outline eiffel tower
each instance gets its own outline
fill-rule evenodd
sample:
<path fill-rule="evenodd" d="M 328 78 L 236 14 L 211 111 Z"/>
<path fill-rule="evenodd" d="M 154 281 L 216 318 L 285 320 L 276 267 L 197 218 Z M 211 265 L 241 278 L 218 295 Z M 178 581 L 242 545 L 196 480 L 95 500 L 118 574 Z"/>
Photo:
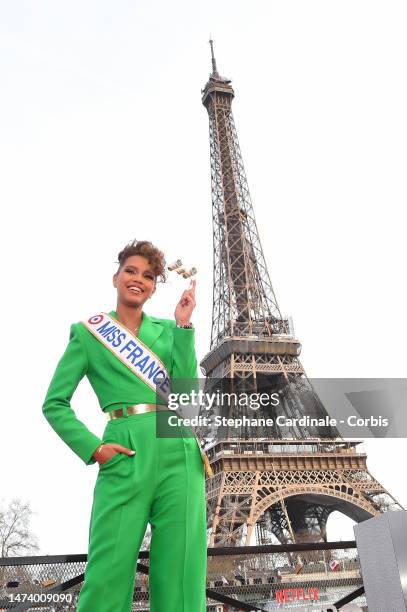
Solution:
<path fill-rule="evenodd" d="M 342 439 L 337 430 L 329 425 L 327 412 L 308 379 L 299 358 L 301 345 L 296 337 L 290 320 L 282 316 L 272 286 L 260 241 L 231 107 L 234 93 L 230 80 L 219 75 L 211 39 L 212 72 L 202 92 L 202 102 L 207 110 L 209 118 L 213 230 L 213 314 L 210 350 L 199 364 L 205 376 L 205 390 L 225 390 L 278 393 L 278 408 L 263 407 L 256 411 L 256 418 L 281 415 L 294 421 L 305 414 L 314 416 L 310 424 L 261 428 L 248 424 L 237 431 L 225 425 L 215 431 L 207 450 L 214 476 L 206 480 L 209 546 L 233 546 L 270 543 L 276 540 L 283 543 L 327 540 L 327 518 L 336 510 L 358 522 L 390 509 L 400 509 L 400 505 L 368 471 L 365 454 L 358 449 L 359 441 Z M 248 411 L 235 403 L 219 409 L 222 415 L 239 417 Z"/>

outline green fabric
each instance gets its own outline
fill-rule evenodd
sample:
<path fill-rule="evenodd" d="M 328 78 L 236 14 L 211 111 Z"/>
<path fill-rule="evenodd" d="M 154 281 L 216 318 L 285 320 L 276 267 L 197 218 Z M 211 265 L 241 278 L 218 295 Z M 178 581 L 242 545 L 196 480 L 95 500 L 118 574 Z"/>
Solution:
<path fill-rule="evenodd" d="M 57 366 L 49 387 L 42 407 L 43 413 L 52 427 L 65 443 L 88 465 L 95 463 L 93 454 L 102 441 L 99 437 L 92 433 L 76 415 L 71 406 L 71 399 L 81 379 L 86 375 L 98 398 L 100 407 L 104 410 L 140 403 L 157 403 L 155 392 L 139 379 L 88 331 L 81 322 L 71 325 L 69 344 Z M 195 378 L 197 374 L 197 363 L 194 342 L 195 330 L 177 328 L 174 320 L 162 319 L 151 317 L 144 312 L 138 336 L 165 364 L 171 378 Z M 112 318 L 117 318 L 116 312 L 112 310 L 109 314 Z"/>
<path fill-rule="evenodd" d="M 89 533 L 88 562 L 76 612 L 131 612 L 137 557 L 147 524 L 151 523 L 150 561 L 149 580 L 150 612 L 206 612 L 205 584 L 206 580 L 206 522 L 204 469 L 196 440 L 180 427 L 178 437 L 162 438 L 156 436 L 156 412 L 133 415 L 108 422 L 103 435 L 105 442 L 115 442 L 134 450 L 136 454 L 132 456 L 118 453 L 100 467 L 95 485 Z M 160 418 L 166 414 L 173 415 L 172 411 L 160 412 Z"/>

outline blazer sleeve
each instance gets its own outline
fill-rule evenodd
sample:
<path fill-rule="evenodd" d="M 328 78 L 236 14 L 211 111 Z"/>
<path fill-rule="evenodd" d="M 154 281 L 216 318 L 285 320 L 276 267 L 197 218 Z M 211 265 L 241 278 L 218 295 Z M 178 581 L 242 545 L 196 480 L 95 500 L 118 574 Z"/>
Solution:
<path fill-rule="evenodd" d="M 97 436 L 90 432 L 83 422 L 78 419 L 70 404 L 73 395 L 80 381 L 86 373 L 88 365 L 86 349 L 81 338 L 80 331 L 78 324 L 72 324 L 70 331 L 70 337 L 68 345 L 62 357 L 58 363 L 46 395 L 42 408 L 43 414 L 55 431 L 68 446 L 89 466 L 96 461 L 92 456 L 96 449 L 102 442 Z"/>
<path fill-rule="evenodd" d="M 195 329 L 185 329 L 176 327 L 174 320 L 173 325 L 172 367 L 170 372 L 171 382 L 171 391 L 178 394 L 185 393 L 191 394 L 193 390 L 199 393 L 199 383 L 197 369 L 197 362 L 195 348 Z"/>
<path fill-rule="evenodd" d="M 195 330 L 179 328 L 175 325 L 173 329 L 172 369 L 171 374 L 171 378 L 190 379 L 196 379 L 198 375 L 197 372 L 197 361 L 195 349 Z"/>

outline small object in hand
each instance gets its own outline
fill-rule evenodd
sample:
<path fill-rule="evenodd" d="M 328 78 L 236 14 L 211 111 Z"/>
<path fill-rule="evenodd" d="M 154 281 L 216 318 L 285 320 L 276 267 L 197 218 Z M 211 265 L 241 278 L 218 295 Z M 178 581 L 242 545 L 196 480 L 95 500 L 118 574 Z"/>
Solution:
<path fill-rule="evenodd" d="M 172 271 L 176 269 L 181 267 L 182 265 L 182 261 L 179 259 L 177 259 L 177 260 L 167 266 L 168 270 Z"/>
<path fill-rule="evenodd" d="M 167 266 L 169 271 L 176 271 L 178 275 L 182 275 L 185 279 L 189 278 L 197 273 L 197 269 L 195 267 L 191 267 L 188 271 L 183 265 L 181 259 L 178 259 L 172 263 Z"/>
<path fill-rule="evenodd" d="M 182 275 L 185 279 L 195 275 L 197 273 L 197 269 L 194 267 L 193 267 L 188 271 L 186 271 L 182 272 Z"/>

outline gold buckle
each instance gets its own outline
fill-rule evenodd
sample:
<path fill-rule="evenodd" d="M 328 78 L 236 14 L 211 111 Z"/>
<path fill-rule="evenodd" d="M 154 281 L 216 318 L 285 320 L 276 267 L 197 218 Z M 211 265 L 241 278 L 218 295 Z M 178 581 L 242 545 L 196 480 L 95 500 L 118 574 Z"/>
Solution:
<path fill-rule="evenodd" d="M 149 412 L 156 411 L 160 409 L 156 404 L 138 404 L 136 405 L 127 406 L 127 416 Z M 124 417 L 124 411 L 121 407 L 120 409 L 115 409 L 107 413 L 107 419 L 111 420 Z"/>

